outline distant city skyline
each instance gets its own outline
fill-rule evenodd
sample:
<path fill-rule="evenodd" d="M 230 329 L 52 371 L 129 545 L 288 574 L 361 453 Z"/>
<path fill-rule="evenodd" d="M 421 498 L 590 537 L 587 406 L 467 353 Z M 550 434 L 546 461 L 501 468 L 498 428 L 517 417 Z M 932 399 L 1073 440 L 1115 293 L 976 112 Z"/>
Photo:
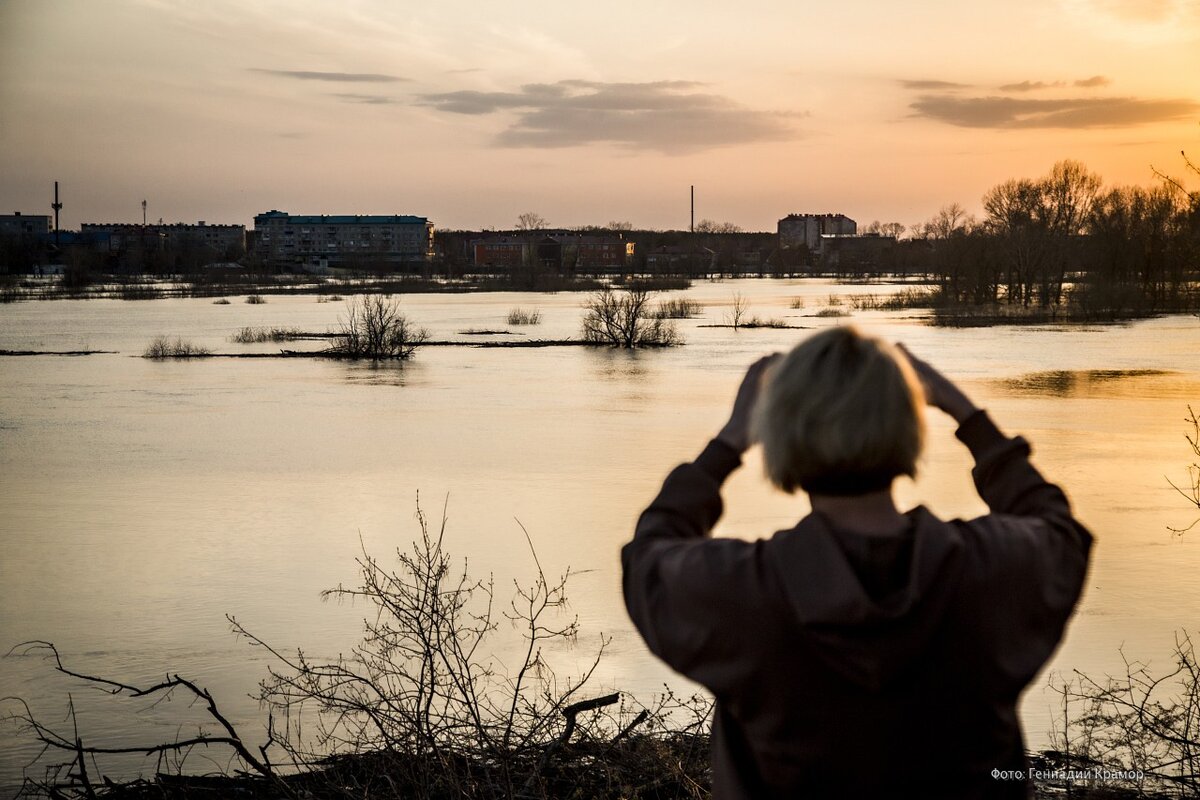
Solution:
<path fill-rule="evenodd" d="M 255 215 L 274 208 L 296 214 L 411 214 L 427 217 L 440 229 L 511 228 L 521 212 L 534 211 L 558 229 L 626 220 L 638 228 L 687 229 L 690 185 L 696 185 L 696 216 L 769 232 L 788 212 L 841 212 L 864 225 L 875 219 L 912 226 L 953 201 L 978 214 L 982 193 L 1003 179 L 1042 176 L 1061 159 L 1079 159 L 1109 184 L 1153 184 L 1152 166 L 1181 176 L 1180 149 L 1200 155 L 1200 0 L 986 0 L 973 4 L 931 0 L 918 8 L 875 0 L 854 0 L 838 5 L 768 0 L 642 4 L 619 0 L 599 8 L 526 0 L 501 7 L 451 0 L 435 4 L 357 0 L 336 4 L 311 0 L 111 0 L 2 0 L 0 12 L 0 213 L 50 214 L 54 180 L 61 181 L 64 229 L 88 222 L 142 222 L 142 200 L 152 221 L 252 224 Z"/>

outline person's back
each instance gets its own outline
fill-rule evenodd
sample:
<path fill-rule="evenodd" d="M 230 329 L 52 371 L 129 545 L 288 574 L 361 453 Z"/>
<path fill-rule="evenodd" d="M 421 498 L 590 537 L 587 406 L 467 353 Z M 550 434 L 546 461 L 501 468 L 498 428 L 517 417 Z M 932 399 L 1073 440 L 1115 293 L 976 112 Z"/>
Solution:
<path fill-rule="evenodd" d="M 1080 593 L 1091 536 L 1073 520 L 1065 496 L 1029 465 L 1025 441 L 1005 438 L 982 412 L 928 366 L 914 359 L 934 403 L 959 419 L 959 436 L 976 457 L 975 483 L 993 513 L 976 520 L 942 522 L 921 506 L 901 516 L 890 501 L 891 478 L 911 469 L 920 448 L 920 419 L 896 422 L 906 404 L 887 403 L 889 419 L 870 421 L 870 409 L 850 408 L 860 431 L 838 434 L 838 414 L 821 415 L 829 397 L 806 397 L 813 409 L 795 408 L 786 373 L 769 385 L 757 417 L 768 473 L 783 489 L 808 488 L 814 511 L 793 528 L 756 543 L 706 538 L 721 512 L 719 488 L 749 443 L 748 420 L 765 360 L 750 370 L 729 424 L 695 461 L 673 471 L 622 553 L 626 600 L 631 616 L 653 651 L 676 669 L 708 687 L 718 699 L 712 738 L 715 797 L 872 796 L 913 792 L 926 797 L 1024 797 L 1026 782 L 995 780 L 991 773 L 1024 769 L 1024 749 L 1016 706 L 1021 691 L 1049 656 Z M 824 334 L 844 341 L 809 343 L 800 367 L 856 359 L 855 349 L 882 347 L 850 330 Z M 805 430 L 780 431 L 798 419 Z M 867 352 L 867 363 L 889 368 Z"/>

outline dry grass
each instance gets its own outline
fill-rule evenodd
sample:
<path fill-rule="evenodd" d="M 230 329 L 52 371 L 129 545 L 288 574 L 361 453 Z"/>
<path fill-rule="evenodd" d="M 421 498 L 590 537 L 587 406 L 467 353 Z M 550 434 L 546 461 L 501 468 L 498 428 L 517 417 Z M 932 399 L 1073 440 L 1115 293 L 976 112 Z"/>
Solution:
<path fill-rule="evenodd" d="M 702 306 L 698 302 L 685 298 L 678 298 L 661 302 L 653 312 L 652 316 L 658 319 L 685 319 L 697 316 L 702 312 Z"/>
<path fill-rule="evenodd" d="M 517 307 L 509 311 L 507 317 L 507 323 L 514 326 L 527 325 L 535 325 L 539 324 L 541 319 L 540 310 L 536 309 L 528 310 Z"/>

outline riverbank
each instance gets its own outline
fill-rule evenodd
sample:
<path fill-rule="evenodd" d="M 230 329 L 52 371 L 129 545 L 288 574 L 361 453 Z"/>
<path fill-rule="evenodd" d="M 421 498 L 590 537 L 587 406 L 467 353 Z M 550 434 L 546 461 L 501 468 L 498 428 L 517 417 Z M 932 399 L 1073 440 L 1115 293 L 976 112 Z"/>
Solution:
<path fill-rule="evenodd" d="M 27 784 L 20 796 L 58 800 L 186 800 L 239 797 L 261 800 L 347 800 L 360 797 L 509 798 L 516 800 L 626 800 L 630 798 L 671 798 L 701 800 L 712 797 L 708 734 L 667 731 L 656 733 L 623 733 L 613 741 L 582 741 L 559 745 L 553 752 L 529 753 L 521 762 L 522 770 L 506 772 L 497 768 L 495 760 L 481 754 L 451 754 L 422 758 L 390 750 L 332 757 L 299 772 L 270 778 L 243 774 L 184 775 L 165 773 L 128 782 L 94 781 L 84 771 L 65 783 Z M 1137 779 L 1123 779 L 1121 770 L 1066 764 L 1058 754 L 1029 754 L 1030 770 L 1036 800 L 1056 800 L 1065 796 L 1082 800 L 1125 800 L 1179 797 L 1185 795 L 1139 787 Z M 998 776 L 995 781 L 1020 781 L 1014 776 Z"/>

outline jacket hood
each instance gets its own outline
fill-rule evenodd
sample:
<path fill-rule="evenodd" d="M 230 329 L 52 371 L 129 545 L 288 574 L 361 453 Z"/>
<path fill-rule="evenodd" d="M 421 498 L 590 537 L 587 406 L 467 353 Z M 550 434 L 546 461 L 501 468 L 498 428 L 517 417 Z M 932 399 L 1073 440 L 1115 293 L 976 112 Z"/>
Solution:
<path fill-rule="evenodd" d="M 903 535 L 910 544 L 835 530 L 820 514 L 810 514 L 794 528 L 776 533 L 768 544 L 771 564 L 801 635 L 810 638 L 819 657 L 843 678 L 874 692 L 882 689 L 916 657 L 924 652 L 942 617 L 957 584 L 963 541 L 921 505 L 907 513 L 910 525 Z M 877 548 L 903 554 L 899 578 L 888 592 L 870 591 L 864 571 Z"/>

